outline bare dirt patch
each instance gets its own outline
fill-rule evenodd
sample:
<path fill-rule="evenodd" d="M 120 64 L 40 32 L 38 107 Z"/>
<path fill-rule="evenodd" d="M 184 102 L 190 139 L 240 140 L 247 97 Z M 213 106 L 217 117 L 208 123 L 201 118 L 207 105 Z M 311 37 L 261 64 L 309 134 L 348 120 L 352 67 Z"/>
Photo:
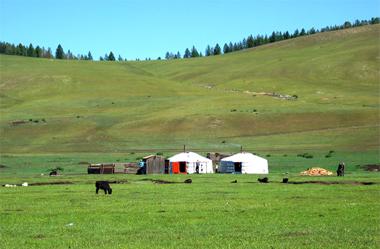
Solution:
<path fill-rule="evenodd" d="M 32 237 L 35 239 L 45 239 L 46 237 L 46 236 L 42 234 L 39 234 Z"/>
<path fill-rule="evenodd" d="M 13 120 L 15 121 L 11 121 L 10 124 L 13 126 L 22 125 L 23 124 L 27 124 L 28 122 L 24 120 Z"/>
<path fill-rule="evenodd" d="M 150 181 L 156 184 L 170 184 L 179 183 L 177 182 L 163 180 L 150 179 Z"/>
<path fill-rule="evenodd" d="M 2 211 L 7 212 L 22 212 L 25 210 L 21 209 L 5 209 Z"/>
<path fill-rule="evenodd" d="M 109 183 L 116 184 L 125 184 L 130 182 L 127 180 L 118 180 L 116 181 L 108 181 Z"/>
<path fill-rule="evenodd" d="M 184 182 L 177 182 L 164 180 L 156 179 L 145 178 L 140 180 L 141 181 L 151 181 L 152 183 L 159 184 L 173 184 L 186 183 L 186 181 Z"/>
<path fill-rule="evenodd" d="M 59 185 L 74 184 L 73 182 L 67 181 L 57 181 L 53 182 L 44 182 L 30 183 L 29 186 L 36 186 L 51 185 Z"/>

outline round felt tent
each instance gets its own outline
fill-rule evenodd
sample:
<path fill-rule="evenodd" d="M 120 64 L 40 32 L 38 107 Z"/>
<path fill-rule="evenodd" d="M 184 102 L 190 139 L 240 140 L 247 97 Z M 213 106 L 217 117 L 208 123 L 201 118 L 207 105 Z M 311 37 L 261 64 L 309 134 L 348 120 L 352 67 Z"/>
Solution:
<path fill-rule="evenodd" d="M 221 159 L 220 168 L 219 166 L 218 172 L 222 173 L 249 174 L 268 174 L 268 161 L 265 159 L 247 152 L 242 152 L 236 154 L 232 156 Z"/>
<path fill-rule="evenodd" d="M 213 173 L 213 171 L 212 160 L 209 159 L 193 152 L 183 152 L 169 158 L 169 173 L 178 174 L 183 174 L 204 173 Z"/>

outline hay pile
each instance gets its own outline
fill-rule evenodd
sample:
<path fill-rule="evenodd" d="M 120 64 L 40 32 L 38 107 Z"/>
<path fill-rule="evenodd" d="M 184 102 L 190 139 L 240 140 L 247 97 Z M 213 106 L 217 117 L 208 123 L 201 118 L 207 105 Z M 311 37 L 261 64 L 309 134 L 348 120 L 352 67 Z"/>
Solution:
<path fill-rule="evenodd" d="M 314 167 L 312 168 L 305 170 L 307 171 L 300 172 L 300 175 L 307 176 L 326 176 L 333 175 L 333 172 L 327 170 L 322 168 Z"/>

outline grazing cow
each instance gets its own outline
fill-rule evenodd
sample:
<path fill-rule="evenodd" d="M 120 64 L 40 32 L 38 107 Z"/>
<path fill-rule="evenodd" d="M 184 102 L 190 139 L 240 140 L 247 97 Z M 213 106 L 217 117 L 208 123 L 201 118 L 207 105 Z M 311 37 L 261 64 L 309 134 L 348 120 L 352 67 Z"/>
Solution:
<path fill-rule="evenodd" d="M 96 187 L 96 194 L 98 194 L 99 189 L 105 190 L 104 191 L 106 195 L 108 191 L 108 194 L 112 194 L 112 188 L 110 186 L 108 181 L 96 181 L 95 185 Z"/>
<path fill-rule="evenodd" d="M 288 178 L 283 178 L 282 183 L 288 183 Z"/>
<path fill-rule="evenodd" d="M 340 162 L 338 166 L 337 172 L 337 176 L 344 176 L 345 166 L 344 162 Z"/>
<path fill-rule="evenodd" d="M 183 182 L 186 183 L 191 184 L 192 183 L 192 179 L 187 179 Z"/>
<path fill-rule="evenodd" d="M 264 178 L 258 178 L 258 182 L 263 183 L 268 183 L 269 181 L 270 180 L 266 177 Z"/>
<path fill-rule="evenodd" d="M 56 170 L 52 170 L 49 174 L 49 176 L 57 176 L 58 175 L 58 171 Z"/>
<path fill-rule="evenodd" d="M 237 183 L 237 180 L 233 180 L 235 181 L 231 181 L 231 183 Z"/>

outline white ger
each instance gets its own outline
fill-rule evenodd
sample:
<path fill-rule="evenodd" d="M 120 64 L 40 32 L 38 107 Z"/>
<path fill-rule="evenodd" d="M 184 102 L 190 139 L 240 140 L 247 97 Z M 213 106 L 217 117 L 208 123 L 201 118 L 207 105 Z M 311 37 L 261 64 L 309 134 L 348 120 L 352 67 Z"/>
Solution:
<path fill-rule="evenodd" d="M 264 158 L 245 152 L 241 152 L 225 158 L 221 159 L 220 165 L 217 172 L 223 173 L 246 174 L 269 174 L 268 167 L 268 161 Z"/>

